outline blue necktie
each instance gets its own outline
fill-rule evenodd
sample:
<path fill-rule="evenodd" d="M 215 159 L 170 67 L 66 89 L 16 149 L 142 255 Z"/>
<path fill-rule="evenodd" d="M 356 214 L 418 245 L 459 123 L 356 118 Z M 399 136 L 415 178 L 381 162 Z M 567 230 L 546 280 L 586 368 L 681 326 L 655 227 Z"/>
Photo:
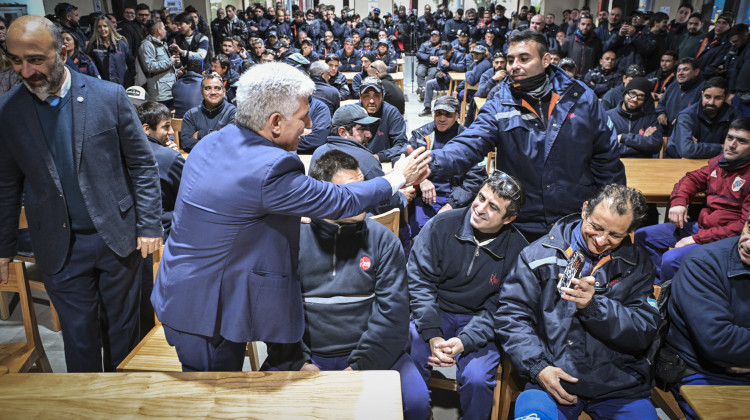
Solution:
<path fill-rule="evenodd" d="M 59 96 L 51 95 L 52 96 L 48 96 L 45 100 L 46 103 L 53 107 L 57 106 L 60 102 L 61 98 Z"/>

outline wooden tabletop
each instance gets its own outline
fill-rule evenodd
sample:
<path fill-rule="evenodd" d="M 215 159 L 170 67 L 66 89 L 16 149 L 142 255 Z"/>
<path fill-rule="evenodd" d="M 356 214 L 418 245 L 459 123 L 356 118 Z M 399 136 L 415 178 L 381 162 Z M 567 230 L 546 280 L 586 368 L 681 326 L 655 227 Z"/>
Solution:
<path fill-rule="evenodd" d="M 107 419 L 160 417 L 167 418 L 191 417 L 203 418 L 346 419 L 363 418 L 402 419 L 402 406 L 398 371 L 337 371 L 333 372 L 291 372 L 111 373 L 40 373 L 0 375 L 0 419 L 54 418 L 59 419 L 103 418 Z"/>
<path fill-rule="evenodd" d="M 450 77 L 449 90 L 448 95 L 452 95 L 454 91 L 458 86 L 460 82 L 465 80 L 465 72 L 447 72 Z"/>
<path fill-rule="evenodd" d="M 735 419 L 748 418 L 750 415 L 750 386 L 727 386 L 705 385 L 685 385 L 680 388 L 680 392 L 702 420 L 725 419 Z"/>
<path fill-rule="evenodd" d="M 625 166 L 627 185 L 642 192 L 649 203 L 667 203 L 674 186 L 686 173 L 700 168 L 708 164 L 708 160 L 696 159 L 662 159 L 640 158 L 623 158 L 621 160 Z"/>
<path fill-rule="evenodd" d="M 475 118 L 478 114 L 480 110 L 484 105 L 486 103 L 487 99 L 485 98 L 474 97 L 474 101 L 476 106 L 476 113 Z"/>

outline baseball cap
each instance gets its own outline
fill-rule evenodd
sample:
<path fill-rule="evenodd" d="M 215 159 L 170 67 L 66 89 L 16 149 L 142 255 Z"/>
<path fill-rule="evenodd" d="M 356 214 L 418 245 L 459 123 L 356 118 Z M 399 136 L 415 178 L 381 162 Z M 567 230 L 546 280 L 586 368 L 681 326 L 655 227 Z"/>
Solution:
<path fill-rule="evenodd" d="M 271 31 L 268 33 L 268 37 L 277 37 L 278 39 L 277 33 L 276 31 Z"/>
<path fill-rule="evenodd" d="M 371 63 L 375 61 L 376 61 L 376 59 L 375 55 L 371 52 L 366 52 L 361 55 L 362 58 L 367 58 Z"/>
<path fill-rule="evenodd" d="M 303 37 L 302 43 L 310 43 L 308 44 L 312 45 L 312 41 L 311 38 L 307 37 L 305 37 L 304 39 Z"/>
<path fill-rule="evenodd" d="M 457 36 L 460 37 L 468 37 L 469 35 L 466 31 L 460 30 L 458 31 L 457 32 Z"/>
<path fill-rule="evenodd" d="M 126 89 L 126 93 L 130 101 L 134 105 L 139 105 L 146 101 L 146 90 L 139 86 L 132 86 Z"/>
<path fill-rule="evenodd" d="M 384 15 L 385 18 L 392 17 L 392 14 L 390 12 L 386 12 Z"/>
<path fill-rule="evenodd" d="M 452 50 L 452 46 L 451 45 L 446 43 L 447 44 L 443 44 L 440 49 L 440 54 L 444 54 Z"/>
<path fill-rule="evenodd" d="M 574 60 L 566 57 L 566 58 L 561 59 L 559 63 L 559 67 L 565 69 L 574 69 L 576 68 L 576 64 Z"/>
<path fill-rule="evenodd" d="M 369 77 L 364 78 L 360 87 L 360 94 L 364 94 L 368 88 L 374 88 L 377 92 L 382 93 L 383 89 L 382 82 L 377 78 L 367 76 Z"/>
<path fill-rule="evenodd" d="M 385 38 L 381 38 L 378 40 L 378 44 L 383 44 L 388 45 L 388 40 Z"/>
<path fill-rule="evenodd" d="M 459 108 L 459 103 L 458 99 L 452 96 L 446 95 L 447 96 L 442 96 L 437 99 L 434 104 L 432 108 L 433 112 L 439 110 L 443 110 L 447 112 L 452 113 L 458 112 Z"/>
<path fill-rule="evenodd" d="M 475 53 L 484 54 L 486 53 L 486 48 L 482 45 L 477 45 L 472 49 L 471 53 Z"/>
<path fill-rule="evenodd" d="M 520 394 L 516 401 L 514 411 L 514 418 L 519 420 L 523 419 L 556 420 L 558 417 L 558 412 L 556 404 L 546 392 L 536 389 L 531 389 L 525 391 Z"/>
<path fill-rule="evenodd" d="M 366 110 L 358 104 L 351 104 L 349 105 L 345 105 L 337 109 L 334 114 L 331 121 L 331 127 L 337 127 L 344 126 L 356 123 L 357 124 L 372 124 L 379 121 L 381 118 L 374 117 L 370 117 Z"/>
<path fill-rule="evenodd" d="M 373 11 L 374 14 L 380 14 L 381 12 L 379 8 L 374 8 Z"/>
<path fill-rule="evenodd" d="M 429 34 L 432 35 L 440 35 L 440 32 L 438 30 L 434 30 Z"/>

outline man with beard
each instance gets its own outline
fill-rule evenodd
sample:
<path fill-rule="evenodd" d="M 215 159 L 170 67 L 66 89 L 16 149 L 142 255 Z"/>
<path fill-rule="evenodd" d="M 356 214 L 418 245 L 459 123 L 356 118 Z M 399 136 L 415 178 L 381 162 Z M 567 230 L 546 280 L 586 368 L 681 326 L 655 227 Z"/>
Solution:
<path fill-rule="evenodd" d="M 617 69 L 617 55 L 611 50 L 605 52 L 599 60 L 599 66 L 588 71 L 582 80 L 596 93 L 597 97 L 601 98 L 610 90 L 616 87 L 620 82 L 622 75 Z"/>
<path fill-rule="evenodd" d="M 667 88 L 675 79 L 675 72 L 678 60 L 676 51 L 670 51 L 672 50 L 662 53 L 659 69 L 645 76 L 653 86 L 651 94 L 653 99 L 656 101 L 660 101 Z"/>
<path fill-rule="evenodd" d="M 211 133 L 220 130 L 228 125 L 233 123 L 237 108 L 225 100 L 226 92 L 225 87 L 220 76 L 210 75 L 204 78 L 201 84 L 201 93 L 204 99 L 201 104 L 185 113 L 180 133 L 180 145 L 186 152 L 190 152 L 201 139 Z"/>
<path fill-rule="evenodd" d="M 722 14 L 716 20 L 714 29 L 710 31 L 702 41 L 697 51 L 694 56 L 700 61 L 701 73 L 702 77 L 707 80 L 717 75 L 716 68 L 723 61 L 723 57 L 728 53 L 731 47 L 728 34 L 733 22 L 733 16 L 726 14 Z"/>
<path fill-rule="evenodd" d="M 642 65 L 638 64 L 630 64 L 622 77 L 622 82 L 615 87 L 609 90 L 602 98 L 601 103 L 606 112 L 617 107 L 623 99 L 623 95 L 625 91 L 625 86 L 635 77 L 645 77 L 645 71 Z M 654 114 L 654 109 L 655 105 L 649 95 L 644 105 L 644 112 Z"/>
<path fill-rule="evenodd" d="M 379 124 L 370 124 L 371 139 L 368 143 L 368 148 L 380 162 L 393 161 L 405 147 L 407 142 L 405 121 L 396 108 L 383 100 L 384 89 L 381 80 L 375 77 L 365 77 L 360 88 L 360 103 L 370 116 L 381 119 Z"/>
<path fill-rule="evenodd" d="M 695 12 L 689 18 L 687 24 L 687 32 L 681 39 L 677 47 L 678 54 L 680 59 L 687 57 L 693 57 L 705 36 L 705 34 L 702 30 L 703 23 L 701 13 Z"/>
<path fill-rule="evenodd" d="M 675 158 L 704 159 L 713 157 L 721 153 L 722 145 L 728 131 L 730 123 L 741 116 L 739 111 L 726 102 L 728 91 L 728 82 L 724 78 L 717 77 L 707 80 L 701 91 L 701 102 L 694 104 L 683 111 L 679 113 L 675 127 L 666 150 L 668 157 Z"/>
<path fill-rule="evenodd" d="M 256 37 L 260 38 L 264 37 L 271 23 L 269 20 L 264 17 L 265 12 L 261 6 L 255 8 L 252 18 L 247 20 L 248 33 L 250 37 Z"/>
<path fill-rule="evenodd" d="M 564 53 L 575 61 L 577 70 L 576 75 L 582 77 L 587 74 L 589 70 L 595 67 L 597 60 L 602 56 L 602 43 L 598 36 L 593 32 L 594 27 L 592 15 L 586 14 L 581 16 L 578 23 L 578 30 L 573 34 L 566 37 L 561 48 Z"/>
<path fill-rule="evenodd" d="M 248 29 L 245 22 L 238 18 L 236 7 L 230 4 L 226 6 L 226 17 L 219 22 L 219 31 L 220 39 L 230 38 L 234 36 L 239 36 L 244 40 L 246 40 L 248 35 Z"/>
<path fill-rule="evenodd" d="M 596 34 L 601 41 L 603 43 L 607 42 L 611 36 L 618 34 L 622 25 L 622 15 L 623 13 L 621 7 L 613 7 L 609 13 L 609 17 L 607 20 L 605 25 L 601 25 L 594 30 Z"/>
<path fill-rule="evenodd" d="M 88 39 L 82 30 L 80 29 L 79 24 L 80 19 L 78 9 L 77 7 L 70 3 L 60 3 L 55 6 L 54 11 L 56 17 L 63 28 L 76 37 L 76 41 L 83 51 L 85 49 Z"/>
<path fill-rule="evenodd" d="M 496 168 L 519 179 L 527 190 L 527 201 L 516 222 L 516 226 L 531 240 L 546 234 L 559 218 L 578 210 L 585 199 L 591 196 L 598 187 L 613 182 L 625 184 L 625 172 L 616 150 L 616 136 L 607 123 L 607 118 L 593 92 L 550 63 L 545 36 L 531 31 L 524 31 L 511 37 L 507 58 L 510 81 L 502 83 L 498 93 L 482 107 L 477 118 L 467 130 L 457 136 L 442 149 L 433 152 L 433 163 L 429 166 L 436 179 L 448 179 L 467 170 L 486 157 L 487 153 L 497 148 Z"/>
<path fill-rule="evenodd" d="M 719 145 L 721 151 L 702 168 L 688 173 L 676 183 L 670 198 L 670 206 L 668 216 L 670 222 L 641 228 L 634 234 L 634 243 L 646 251 L 657 269 L 656 284 L 673 278 L 687 252 L 697 244 L 707 244 L 740 234 L 747 219 L 750 208 L 750 183 L 745 182 L 750 178 L 749 154 L 748 141 L 750 141 L 749 118 L 738 118 L 729 125 L 723 145 Z M 700 192 L 705 193 L 707 206 L 701 210 L 697 221 L 689 221 L 687 208 L 693 197 Z"/>
<path fill-rule="evenodd" d="M 362 21 L 366 29 L 367 36 L 376 39 L 378 38 L 378 32 L 384 29 L 384 25 L 383 21 L 379 18 L 380 12 L 380 8 L 374 8 L 371 12 L 369 16 Z"/>
<path fill-rule="evenodd" d="M 609 110 L 607 114 L 612 122 L 617 133 L 617 147 L 621 157 L 635 157 L 648 158 L 659 152 L 663 143 L 661 126 L 658 122 L 656 116 L 653 112 L 646 112 L 644 106 L 649 100 L 651 85 L 648 80 L 642 77 L 633 77 L 624 88 L 624 92 L 621 96 L 621 101 L 617 107 Z"/>
<path fill-rule="evenodd" d="M 8 282 L 8 265 L 15 255 L 21 196 L 25 190 L 25 204 L 37 266 L 43 271 L 45 288 L 60 317 L 68 372 L 112 371 L 138 343 L 138 302 L 140 294 L 139 277 L 143 259 L 162 245 L 162 235 L 159 178 L 154 157 L 134 109 L 122 87 L 68 70 L 63 63 L 66 52 L 60 32 L 54 24 L 43 17 L 28 15 L 17 19 L 8 30 L 8 57 L 23 83 L 0 98 L 0 180 L 0 282 Z"/>
<path fill-rule="evenodd" d="M 704 82 L 700 75 L 699 61 L 696 59 L 690 57 L 680 60 L 677 67 L 676 76 L 677 83 L 672 83 L 667 89 L 655 110 L 660 124 L 664 127 L 664 131 L 666 135 L 670 134 L 679 113 L 699 101 Z"/>

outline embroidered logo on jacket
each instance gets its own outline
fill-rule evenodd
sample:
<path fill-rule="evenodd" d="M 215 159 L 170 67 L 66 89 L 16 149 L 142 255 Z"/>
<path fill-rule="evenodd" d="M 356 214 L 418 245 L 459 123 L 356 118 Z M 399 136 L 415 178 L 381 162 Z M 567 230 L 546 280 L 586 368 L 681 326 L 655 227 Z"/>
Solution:
<path fill-rule="evenodd" d="M 366 256 L 362 256 L 359 262 L 361 269 L 366 270 L 370 268 L 371 266 L 371 260 Z"/>
<path fill-rule="evenodd" d="M 493 285 L 497 285 L 501 282 L 500 281 L 495 273 L 493 273 L 490 278 L 489 280 L 489 284 Z"/>
<path fill-rule="evenodd" d="M 739 191 L 746 181 L 738 176 L 737 175 L 732 184 L 732 191 L 736 192 Z"/>

